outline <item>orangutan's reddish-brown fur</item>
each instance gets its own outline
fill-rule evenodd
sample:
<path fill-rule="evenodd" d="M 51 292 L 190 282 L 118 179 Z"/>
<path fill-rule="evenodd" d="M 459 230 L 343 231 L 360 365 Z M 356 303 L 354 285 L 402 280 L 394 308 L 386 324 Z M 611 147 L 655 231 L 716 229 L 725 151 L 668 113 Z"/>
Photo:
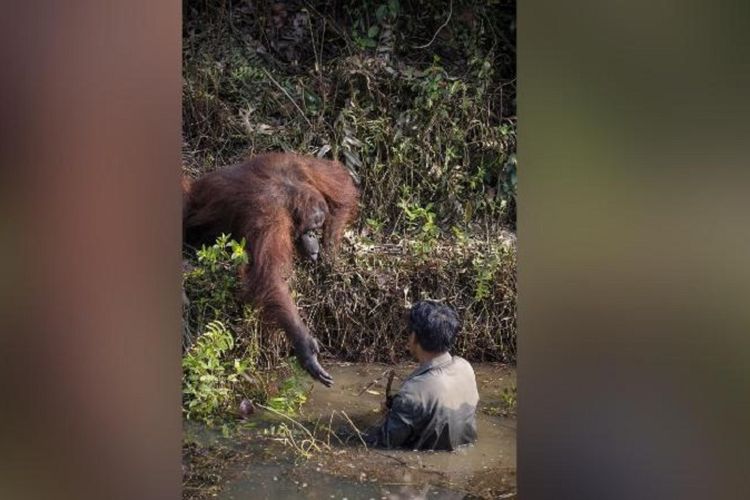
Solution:
<path fill-rule="evenodd" d="M 338 162 L 290 154 L 272 153 L 258 156 L 235 166 L 218 169 L 191 183 L 183 183 L 184 202 L 183 225 L 184 242 L 193 247 L 212 244 L 221 233 L 227 233 L 237 240 L 245 237 L 249 263 L 243 274 L 245 299 L 257 305 L 265 317 L 277 323 L 287 334 L 303 366 L 316 378 L 328 386 L 332 380 L 317 362 L 317 343 L 301 320 L 286 281 L 292 271 L 295 242 L 306 231 L 323 227 L 323 251 L 331 256 L 339 244 L 344 228 L 355 216 L 358 199 L 358 192 L 348 171 Z"/>

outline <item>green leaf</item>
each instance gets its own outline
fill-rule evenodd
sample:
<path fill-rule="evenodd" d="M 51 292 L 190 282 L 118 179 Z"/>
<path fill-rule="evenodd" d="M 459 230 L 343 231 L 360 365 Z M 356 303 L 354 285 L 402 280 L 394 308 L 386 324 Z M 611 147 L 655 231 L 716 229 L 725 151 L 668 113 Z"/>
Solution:
<path fill-rule="evenodd" d="M 378 21 L 382 21 L 383 18 L 388 14 L 388 10 L 389 10 L 387 5 L 383 4 L 377 9 L 376 13 L 376 17 Z"/>

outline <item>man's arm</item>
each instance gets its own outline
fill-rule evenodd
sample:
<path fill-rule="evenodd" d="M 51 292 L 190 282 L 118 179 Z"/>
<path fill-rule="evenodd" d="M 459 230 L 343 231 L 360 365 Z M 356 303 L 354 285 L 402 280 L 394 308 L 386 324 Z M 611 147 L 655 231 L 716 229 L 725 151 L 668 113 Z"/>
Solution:
<path fill-rule="evenodd" d="M 416 414 L 413 401 L 399 394 L 394 397 L 392 404 L 384 423 L 372 433 L 368 437 L 369 444 L 376 446 L 382 446 L 388 448 L 397 448 L 403 445 L 413 433 Z"/>

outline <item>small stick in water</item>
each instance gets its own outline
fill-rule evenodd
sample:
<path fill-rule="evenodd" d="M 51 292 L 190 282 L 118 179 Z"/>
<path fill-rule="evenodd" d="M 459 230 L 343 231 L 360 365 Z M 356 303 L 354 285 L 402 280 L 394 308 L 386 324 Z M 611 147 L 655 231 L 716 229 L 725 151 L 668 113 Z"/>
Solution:
<path fill-rule="evenodd" d="M 387 374 L 389 370 L 386 370 L 379 376 L 366 385 L 357 395 L 357 396 L 361 396 L 362 394 L 373 386 L 378 382 L 379 382 L 381 378 Z"/>
<path fill-rule="evenodd" d="M 385 392 L 386 400 L 386 405 L 389 409 L 392 404 L 393 397 L 391 394 L 391 388 L 392 384 L 395 374 L 395 370 L 391 369 L 388 376 Z"/>

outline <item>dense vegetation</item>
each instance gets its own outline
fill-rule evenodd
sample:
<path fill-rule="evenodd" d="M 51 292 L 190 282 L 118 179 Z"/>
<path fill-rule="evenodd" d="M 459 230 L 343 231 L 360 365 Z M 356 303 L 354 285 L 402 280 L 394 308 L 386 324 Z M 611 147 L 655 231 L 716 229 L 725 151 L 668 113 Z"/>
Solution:
<path fill-rule="evenodd" d="M 185 172 L 193 177 L 262 151 L 285 150 L 338 159 L 350 169 L 362 192 L 360 217 L 346 235 L 341 255 L 333 267 L 300 265 L 292 284 L 297 303 L 327 356 L 345 360 L 396 361 L 404 358 L 401 316 L 404 307 L 426 296 L 454 305 L 465 323 L 456 351 L 472 360 L 515 360 L 515 212 L 516 206 L 515 3 L 499 0 L 408 1 L 404 0 L 228 2 L 186 0 L 184 4 L 183 162 Z M 225 239 L 191 259 L 185 274 L 185 288 L 191 303 L 186 312 L 186 379 L 194 391 L 223 392 L 226 384 L 278 398 L 277 403 L 298 397 L 286 377 L 295 369 L 284 361 L 289 352 L 283 335 L 260 325 L 253 310 L 234 301 L 235 269 L 243 260 L 240 243 Z M 200 414 L 202 404 L 229 405 L 233 398 L 218 402 L 192 393 L 193 409 Z M 211 351 L 219 366 L 200 360 L 199 349 Z M 202 345 L 194 340 L 205 331 L 213 332 Z M 280 374 L 265 369 L 287 365 Z M 209 339 L 227 348 L 217 351 Z M 201 373 L 208 366 L 217 373 Z"/>

